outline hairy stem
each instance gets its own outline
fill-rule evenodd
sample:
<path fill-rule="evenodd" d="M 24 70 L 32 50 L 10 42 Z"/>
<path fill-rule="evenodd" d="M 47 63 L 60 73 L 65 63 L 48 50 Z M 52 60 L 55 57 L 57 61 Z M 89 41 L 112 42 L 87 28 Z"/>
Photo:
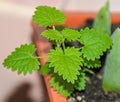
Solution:
<path fill-rule="evenodd" d="M 83 72 L 87 72 L 93 75 L 94 73 L 92 70 L 85 68 L 84 67 Z"/>
<path fill-rule="evenodd" d="M 62 43 L 63 51 L 65 50 L 65 46 L 64 42 Z"/>
<path fill-rule="evenodd" d="M 60 43 L 61 42 L 57 41 L 56 42 L 57 47 L 60 47 Z M 56 30 L 54 24 L 52 27 L 53 30 Z"/>
<path fill-rule="evenodd" d="M 52 26 L 53 30 L 55 30 L 55 26 L 54 25 Z"/>
<path fill-rule="evenodd" d="M 48 56 L 35 56 L 33 57 L 39 59 L 44 58 L 48 58 Z"/>

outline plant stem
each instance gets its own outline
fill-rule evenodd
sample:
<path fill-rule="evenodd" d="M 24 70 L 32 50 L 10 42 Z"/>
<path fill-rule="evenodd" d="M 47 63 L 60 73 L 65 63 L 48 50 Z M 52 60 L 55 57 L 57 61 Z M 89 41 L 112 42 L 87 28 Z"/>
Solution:
<path fill-rule="evenodd" d="M 59 41 L 56 41 L 57 48 L 58 47 L 60 47 L 60 45 Z M 54 24 L 52 27 L 53 30 L 56 30 Z"/>
<path fill-rule="evenodd" d="M 55 30 L 55 26 L 53 24 L 52 28 L 53 26 L 53 30 Z"/>
<path fill-rule="evenodd" d="M 57 47 L 60 47 L 60 45 L 58 41 L 56 41 Z"/>
<path fill-rule="evenodd" d="M 65 46 L 64 42 L 62 43 L 63 51 L 65 50 Z"/>
<path fill-rule="evenodd" d="M 85 68 L 84 67 L 83 72 L 87 72 L 93 75 L 94 73 L 92 70 Z"/>
<path fill-rule="evenodd" d="M 34 58 L 39 58 L 37 59 L 46 58 L 49 56 L 34 56 Z"/>

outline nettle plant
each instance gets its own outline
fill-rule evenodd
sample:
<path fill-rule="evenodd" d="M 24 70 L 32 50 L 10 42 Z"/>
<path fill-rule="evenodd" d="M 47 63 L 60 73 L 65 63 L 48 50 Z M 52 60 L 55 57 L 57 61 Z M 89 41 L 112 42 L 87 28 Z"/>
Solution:
<path fill-rule="evenodd" d="M 93 68 L 98 68 L 101 66 L 100 57 L 103 53 L 109 49 L 112 44 L 111 38 L 110 38 L 108 34 L 104 34 L 92 28 L 93 29 L 85 28 L 80 30 L 80 31 L 64 27 L 60 28 L 55 26 L 64 24 L 66 19 L 65 15 L 54 7 L 42 6 L 38 6 L 35 11 L 33 17 L 33 19 L 37 25 L 48 28 L 44 31 L 43 31 L 41 35 L 46 38 L 54 45 L 54 49 L 51 49 L 47 56 L 37 56 L 34 54 L 36 50 L 35 46 L 33 44 L 29 44 L 21 45 L 21 47 L 15 49 L 15 51 L 13 52 L 4 60 L 3 65 L 7 68 L 18 72 L 18 74 L 22 74 L 26 75 L 27 73 L 31 73 L 34 71 L 40 70 L 41 75 L 50 75 L 51 77 L 50 83 L 52 87 L 56 90 L 62 95 L 66 97 L 70 96 L 72 92 L 76 89 L 81 91 L 85 89 L 86 77 L 86 72 L 92 72 Z M 49 58 L 45 65 L 40 68 L 39 70 L 40 61 L 39 63 L 38 59 L 46 58 L 45 57 Z M 67 45 L 65 44 L 71 42 L 78 42 L 81 46 L 82 47 L 66 46 Z"/>

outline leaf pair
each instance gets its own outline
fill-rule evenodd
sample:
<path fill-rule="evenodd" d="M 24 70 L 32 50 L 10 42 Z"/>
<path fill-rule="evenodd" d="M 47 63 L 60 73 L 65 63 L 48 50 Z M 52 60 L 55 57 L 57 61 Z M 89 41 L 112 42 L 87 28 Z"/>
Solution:
<path fill-rule="evenodd" d="M 79 40 L 77 39 L 80 37 L 80 33 L 76 30 L 66 28 L 61 31 L 49 29 L 44 31 L 43 33 L 42 31 L 42 36 L 52 41 L 61 42 L 61 43 L 65 41 L 65 40 L 70 42 L 71 41 Z"/>

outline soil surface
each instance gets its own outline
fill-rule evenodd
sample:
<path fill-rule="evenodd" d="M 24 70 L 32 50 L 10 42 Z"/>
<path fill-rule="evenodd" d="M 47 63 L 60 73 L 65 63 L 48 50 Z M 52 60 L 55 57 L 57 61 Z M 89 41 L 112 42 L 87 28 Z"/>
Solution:
<path fill-rule="evenodd" d="M 118 94 L 114 92 L 104 92 L 102 89 L 102 73 L 103 73 L 102 69 L 98 72 L 100 73 L 96 73 L 93 75 L 89 76 L 89 78 L 87 78 L 86 88 L 85 91 L 79 92 L 80 91 L 76 91 L 71 95 L 72 96 L 68 98 L 68 102 L 120 102 L 120 94 Z"/>
<path fill-rule="evenodd" d="M 68 98 L 68 102 L 120 102 L 120 94 L 113 92 L 104 92 L 102 89 L 102 79 L 104 67 L 103 66 L 104 66 L 105 58 L 107 56 L 104 56 L 106 55 L 102 56 L 101 61 L 102 63 L 102 68 L 96 70 L 95 68 L 94 75 L 88 75 L 86 83 L 86 87 L 84 91 L 80 92 L 82 91 L 77 91 L 77 90 Z M 92 20 L 88 20 L 85 25 L 82 26 L 82 28 L 86 27 L 86 26 L 90 28 L 92 27 L 93 22 Z M 120 24 L 112 24 L 112 32 L 117 28 L 115 27 L 120 27 Z M 78 46 L 78 44 L 75 45 Z"/>

